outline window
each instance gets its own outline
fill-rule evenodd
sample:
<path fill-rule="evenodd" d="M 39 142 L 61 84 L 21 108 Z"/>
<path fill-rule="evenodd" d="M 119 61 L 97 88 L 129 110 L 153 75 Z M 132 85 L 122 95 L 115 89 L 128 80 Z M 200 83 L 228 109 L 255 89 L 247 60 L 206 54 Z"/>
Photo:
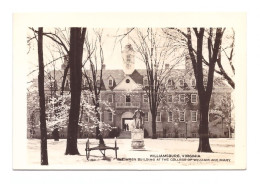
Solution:
<path fill-rule="evenodd" d="M 192 122 L 197 122 L 197 111 L 191 111 L 191 118 Z"/>
<path fill-rule="evenodd" d="M 172 112 L 168 112 L 168 122 L 172 122 L 173 120 L 173 113 Z"/>
<path fill-rule="evenodd" d="M 146 79 L 143 80 L 143 85 L 146 86 L 148 86 L 148 80 Z"/>
<path fill-rule="evenodd" d="M 195 138 L 197 137 L 197 134 L 196 133 L 192 133 L 192 137 Z"/>
<path fill-rule="evenodd" d="M 85 115 L 85 118 L 86 122 L 89 122 L 89 116 L 87 115 Z"/>
<path fill-rule="evenodd" d="M 102 121 L 102 112 L 99 113 L 100 117 L 100 121 Z"/>
<path fill-rule="evenodd" d="M 197 103 L 197 94 L 191 94 L 191 103 Z"/>
<path fill-rule="evenodd" d="M 108 102 L 113 103 L 113 96 L 114 95 L 110 94 L 108 96 Z"/>
<path fill-rule="evenodd" d="M 130 83 L 130 80 L 128 79 L 126 79 L 126 83 Z"/>
<path fill-rule="evenodd" d="M 184 111 L 180 111 L 179 114 L 179 120 L 180 122 L 184 122 L 185 120 L 185 112 Z"/>
<path fill-rule="evenodd" d="M 172 86 L 172 79 L 168 79 L 168 83 L 167 81 L 168 86 Z"/>
<path fill-rule="evenodd" d="M 111 79 L 109 79 L 109 87 L 112 87 L 113 85 L 113 80 Z"/>
<path fill-rule="evenodd" d="M 113 116 L 112 112 L 108 112 L 108 121 L 112 122 L 113 120 Z"/>
<path fill-rule="evenodd" d="M 85 83 L 86 84 L 84 79 L 82 79 L 82 87 L 85 88 L 86 87 Z"/>
<path fill-rule="evenodd" d="M 143 96 L 143 101 L 144 103 L 148 103 L 148 97 L 145 93 Z"/>
<path fill-rule="evenodd" d="M 205 87 L 207 86 L 207 82 L 208 82 L 207 78 L 204 78 L 203 81 L 204 88 Z"/>
<path fill-rule="evenodd" d="M 127 55 L 127 61 L 129 62 L 131 59 L 131 55 Z"/>
<path fill-rule="evenodd" d="M 126 102 L 131 102 L 131 98 L 130 95 L 126 95 Z"/>
<path fill-rule="evenodd" d="M 180 79 L 179 82 L 180 86 L 184 86 L 184 79 Z"/>
<path fill-rule="evenodd" d="M 100 80 L 97 80 L 96 84 L 97 82 L 97 87 L 100 87 Z"/>
<path fill-rule="evenodd" d="M 191 78 L 191 86 L 194 87 L 196 86 L 196 81 L 194 77 L 192 80 Z"/>
<path fill-rule="evenodd" d="M 68 90 L 70 88 L 68 79 L 66 82 L 65 88 Z"/>
<path fill-rule="evenodd" d="M 170 103 L 174 102 L 173 101 L 173 96 L 172 95 L 168 95 L 167 101 Z"/>
<path fill-rule="evenodd" d="M 144 122 L 148 122 L 149 120 L 148 116 L 148 112 L 145 112 L 144 115 Z"/>
<path fill-rule="evenodd" d="M 161 122 L 161 113 L 159 112 L 157 112 L 156 120 L 157 122 Z"/>
<path fill-rule="evenodd" d="M 181 103 L 185 103 L 185 94 L 180 94 L 180 98 L 179 99 Z"/>
<path fill-rule="evenodd" d="M 89 95 L 86 95 L 86 102 L 89 103 Z"/>
<path fill-rule="evenodd" d="M 174 97 L 174 101 L 175 103 L 179 102 L 179 95 L 175 95 Z"/>

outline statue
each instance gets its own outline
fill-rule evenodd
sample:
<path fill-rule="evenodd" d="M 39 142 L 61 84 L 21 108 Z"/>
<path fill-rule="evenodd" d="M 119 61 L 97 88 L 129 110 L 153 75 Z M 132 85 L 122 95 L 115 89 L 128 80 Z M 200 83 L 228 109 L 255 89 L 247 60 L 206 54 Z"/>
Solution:
<path fill-rule="evenodd" d="M 131 135 L 132 143 L 131 145 L 133 149 L 144 149 L 144 133 L 143 128 L 144 128 L 143 124 L 142 117 L 144 117 L 144 112 L 139 109 L 134 112 L 133 120 L 134 118 L 135 122 L 135 129 L 131 131 Z"/>
<path fill-rule="evenodd" d="M 135 111 L 134 114 L 133 118 L 135 121 L 135 129 L 143 129 L 143 124 L 142 117 L 144 116 L 144 112 L 139 109 Z"/>

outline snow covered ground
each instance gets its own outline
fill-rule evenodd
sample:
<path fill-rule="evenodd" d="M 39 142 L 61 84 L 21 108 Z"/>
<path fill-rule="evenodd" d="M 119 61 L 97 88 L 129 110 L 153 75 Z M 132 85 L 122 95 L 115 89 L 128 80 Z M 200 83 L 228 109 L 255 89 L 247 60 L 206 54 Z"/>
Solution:
<path fill-rule="evenodd" d="M 118 159 L 115 159 L 115 152 L 112 150 L 106 150 L 106 158 L 103 158 L 102 154 L 97 150 L 91 151 L 89 161 L 86 159 L 85 144 L 87 139 L 78 139 L 78 148 L 81 155 L 64 155 L 66 147 L 66 139 L 61 139 L 58 141 L 48 140 L 48 149 L 49 169 L 106 169 L 156 169 L 163 168 L 167 169 L 172 168 L 181 168 L 178 166 L 195 166 L 207 166 L 206 169 L 210 166 L 229 166 L 234 164 L 235 139 L 210 139 L 210 142 L 213 153 L 197 153 L 198 143 L 198 139 L 192 139 L 190 138 L 186 139 L 179 138 L 177 139 L 145 139 L 145 150 L 133 150 L 131 147 L 131 139 L 118 139 L 117 142 L 119 148 L 118 153 Z M 28 165 L 32 168 L 40 168 L 40 139 L 28 139 Z M 114 139 L 105 139 L 106 146 L 114 146 Z M 98 140 L 90 139 L 90 147 L 98 146 Z"/>

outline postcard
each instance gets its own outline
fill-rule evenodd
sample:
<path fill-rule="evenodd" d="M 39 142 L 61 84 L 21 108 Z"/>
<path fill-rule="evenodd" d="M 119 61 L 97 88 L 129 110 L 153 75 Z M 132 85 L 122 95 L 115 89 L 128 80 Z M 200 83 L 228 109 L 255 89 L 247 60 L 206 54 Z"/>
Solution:
<path fill-rule="evenodd" d="M 22 13 L 13 15 L 13 161 L 13 169 L 18 170 L 159 170 L 223 169 L 246 169 L 246 24 L 246 13 L 59 13 Z"/>

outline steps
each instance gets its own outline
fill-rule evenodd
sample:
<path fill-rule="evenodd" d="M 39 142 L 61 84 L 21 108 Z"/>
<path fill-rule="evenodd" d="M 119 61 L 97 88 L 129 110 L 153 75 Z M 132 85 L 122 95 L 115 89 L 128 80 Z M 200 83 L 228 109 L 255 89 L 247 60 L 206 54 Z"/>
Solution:
<path fill-rule="evenodd" d="M 120 134 L 121 135 L 117 138 L 122 139 L 131 139 L 131 131 L 121 131 Z"/>

